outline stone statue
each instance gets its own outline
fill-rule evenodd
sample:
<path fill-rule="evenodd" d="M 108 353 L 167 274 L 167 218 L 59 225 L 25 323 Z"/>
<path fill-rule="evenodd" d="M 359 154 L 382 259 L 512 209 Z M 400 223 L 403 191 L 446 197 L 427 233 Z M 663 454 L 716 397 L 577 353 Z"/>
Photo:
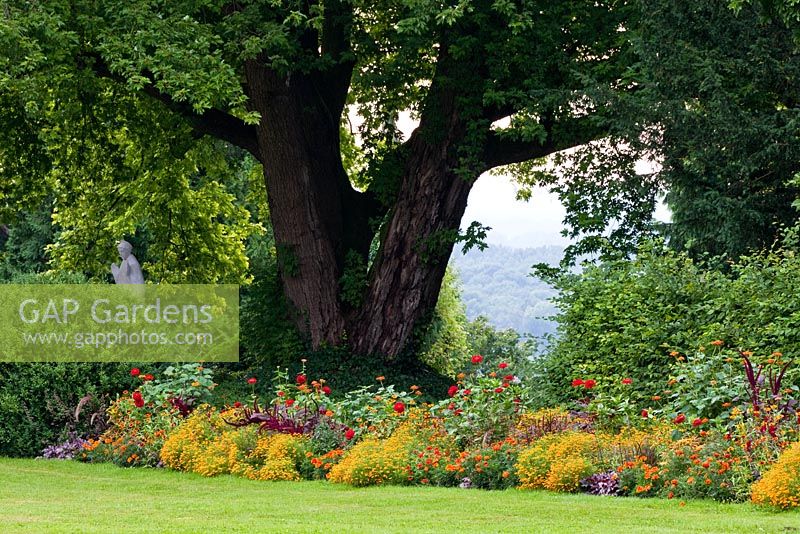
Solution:
<path fill-rule="evenodd" d="M 132 253 L 132 244 L 122 239 L 118 244 L 117 249 L 122 260 L 119 266 L 115 264 L 111 264 L 111 270 L 116 284 L 144 284 L 144 280 L 141 268 L 139 262 Z"/>

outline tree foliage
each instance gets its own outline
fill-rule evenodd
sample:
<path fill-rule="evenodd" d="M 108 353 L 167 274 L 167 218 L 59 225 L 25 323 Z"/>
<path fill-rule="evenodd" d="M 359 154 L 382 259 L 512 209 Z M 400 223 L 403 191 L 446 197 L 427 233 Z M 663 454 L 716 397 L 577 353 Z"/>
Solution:
<path fill-rule="evenodd" d="M 774 244 L 782 226 L 791 225 L 796 216 L 790 206 L 798 191 L 790 180 L 800 168 L 800 140 L 797 135 L 798 121 L 797 88 L 800 81 L 800 63 L 792 28 L 770 17 L 760 3 L 745 5 L 735 13 L 724 0 L 695 3 L 672 0 L 649 0 L 636 3 L 641 12 L 629 29 L 631 59 L 622 79 L 628 91 L 601 92 L 595 97 L 615 111 L 609 125 L 609 136 L 571 152 L 557 155 L 549 167 L 526 163 L 514 168 L 522 183 L 550 185 L 567 208 L 566 222 L 571 237 L 581 240 L 567 250 L 570 260 L 582 253 L 599 252 L 613 256 L 617 250 L 635 251 L 637 240 L 659 234 L 667 236 L 672 247 L 690 252 L 693 256 L 726 254 L 732 258 Z M 657 201 L 663 194 L 672 216 L 669 224 L 655 224 L 651 218 Z"/>
<path fill-rule="evenodd" d="M 797 88 L 800 83 L 800 60 L 789 28 L 762 16 L 758 9 L 747 7 L 734 14 L 724 2 L 687 3 L 668 1 L 648 2 L 651 14 L 641 31 L 642 68 L 648 75 L 655 116 L 660 118 L 661 135 L 655 137 L 663 157 L 661 178 L 669 189 L 666 199 L 673 218 L 667 230 L 671 245 L 694 254 L 726 255 L 734 259 L 748 252 L 771 246 L 778 238 L 782 226 L 790 226 L 797 217 L 791 205 L 799 190 L 789 181 L 800 168 L 800 139 L 797 134 L 800 117 Z"/>
<path fill-rule="evenodd" d="M 377 1 L 267 2 L 262 0 L 149 2 L 61 0 L 45 3 L 6 2 L 0 29 L 0 92 L 6 100 L 2 121 L 25 142 L 3 154 L 2 159 L 35 163 L 25 170 L 3 162 L 0 171 L 12 178 L 2 186 L 5 200 L 50 193 L 42 172 L 57 180 L 56 214 L 63 229 L 53 260 L 68 262 L 80 248 L 81 234 L 91 235 L 88 259 L 97 267 L 109 259 L 91 251 L 111 233 L 132 230 L 131 218 L 145 217 L 157 257 L 198 270 L 179 273 L 184 281 L 212 271 L 205 258 L 228 258 L 216 271 L 231 279 L 242 274 L 242 238 L 249 231 L 245 216 L 219 187 L 214 143 L 196 136 L 208 136 L 243 148 L 263 164 L 282 288 L 295 313 L 295 322 L 309 333 L 314 345 L 350 343 L 358 353 L 397 356 L 411 339 L 415 326 L 433 311 L 453 243 L 479 241 L 484 228 L 475 225 L 470 236 L 457 232 L 470 188 L 479 174 L 495 167 L 545 156 L 605 135 L 607 109 L 599 105 L 595 95 L 618 88 L 629 63 L 627 30 L 636 12 L 628 2 L 461 0 L 450 2 Z M 359 133 L 364 154 L 357 158 L 341 129 L 349 104 L 365 119 Z M 148 217 L 155 211 L 173 213 L 193 240 L 163 237 L 170 229 L 168 217 Z M 366 274 L 360 295 L 342 294 L 339 282 L 353 271 Z M 411 111 L 421 125 L 405 140 L 396 129 L 401 111 Z M 94 198 L 114 193 L 120 201 L 110 213 L 96 213 Z M 72 207 L 89 222 L 79 228 Z M 372 258 L 368 252 L 376 239 L 380 245 Z M 89 177 L 93 187 L 78 187 Z"/>
<path fill-rule="evenodd" d="M 450 266 L 445 275 L 442 288 L 432 317 L 418 334 L 418 339 L 415 348 L 419 351 L 421 360 L 447 376 L 455 376 L 467 362 L 470 351 L 468 344 L 468 330 L 465 304 L 461 301 L 461 286 L 457 275 Z"/>
<path fill-rule="evenodd" d="M 243 249 L 246 238 L 258 229 L 243 206 L 226 188 L 238 177 L 247 180 L 246 161 L 213 139 L 192 139 L 190 127 L 180 118 L 164 112 L 161 105 L 145 97 L 121 90 L 115 83 L 80 71 L 41 81 L 34 77 L 5 79 L 5 100 L 14 110 L 26 110 L 20 116 L 1 114 L 10 135 L 30 134 L 29 143 L 9 143 L 3 150 L 0 170 L 5 188 L 0 192 L 0 212 L 5 223 L 13 223 L 21 209 L 45 207 L 52 215 L 55 237 L 48 253 L 52 269 L 84 272 L 95 278 L 106 279 L 109 262 L 116 260 L 115 242 L 125 236 L 136 244 L 148 245 L 137 250 L 150 281 L 197 283 L 221 281 L 240 282 L 247 278 L 247 259 Z M 21 173 L 17 165 L 25 148 L 36 153 L 30 158 L 31 168 Z"/>

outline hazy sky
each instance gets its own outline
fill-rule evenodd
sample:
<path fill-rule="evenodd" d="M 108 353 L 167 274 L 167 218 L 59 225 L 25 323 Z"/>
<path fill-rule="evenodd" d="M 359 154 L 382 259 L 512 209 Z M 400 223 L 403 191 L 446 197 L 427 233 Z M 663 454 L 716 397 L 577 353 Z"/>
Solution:
<path fill-rule="evenodd" d="M 487 173 L 481 176 L 475 184 L 470 194 L 466 211 L 461 227 L 466 229 L 473 220 L 492 228 L 487 237 L 487 243 L 523 248 L 550 245 L 565 245 L 569 243 L 568 239 L 560 235 L 565 210 L 555 195 L 542 188 L 536 188 L 529 201 L 516 200 L 517 186 L 506 176 L 491 175 Z"/>
<path fill-rule="evenodd" d="M 470 194 L 466 211 L 462 223 L 462 229 L 467 228 L 473 220 L 492 228 L 487 237 L 487 243 L 519 248 L 534 247 L 549 245 L 567 245 L 570 241 L 559 233 L 564 229 L 563 222 L 565 211 L 557 196 L 544 188 L 535 188 L 529 201 L 516 200 L 517 187 L 507 175 L 499 176 L 486 173 L 477 180 Z M 655 214 L 656 219 L 666 222 L 669 218 L 669 212 L 663 204 L 658 204 Z M 647 163 L 637 165 L 638 172 L 648 172 Z"/>

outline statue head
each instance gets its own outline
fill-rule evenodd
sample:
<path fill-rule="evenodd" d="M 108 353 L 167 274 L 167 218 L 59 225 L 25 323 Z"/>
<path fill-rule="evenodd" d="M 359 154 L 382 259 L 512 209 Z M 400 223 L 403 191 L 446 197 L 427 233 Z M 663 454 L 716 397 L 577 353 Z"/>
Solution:
<path fill-rule="evenodd" d="M 127 258 L 131 255 L 132 249 L 132 245 L 128 242 L 124 240 L 120 240 L 117 247 L 120 256 L 123 260 L 127 260 Z"/>

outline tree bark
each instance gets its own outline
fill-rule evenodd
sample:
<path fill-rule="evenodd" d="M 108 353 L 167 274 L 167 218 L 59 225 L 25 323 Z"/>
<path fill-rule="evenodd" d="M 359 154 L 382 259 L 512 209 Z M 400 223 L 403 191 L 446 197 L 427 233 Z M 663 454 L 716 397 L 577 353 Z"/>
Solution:
<path fill-rule="evenodd" d="M 362 308 L 350 324 L 349 338 L 353 351 L 358 354 L 382 355 L 391 361 L 401 354 L 420 320 L 435 307 L 444 275 L 454 243 L 446 237 L 458 230 L 474 180 L 465 180 L 453 172 L 452 158 L 447 157 L 447 147 L 431 146 L 418 135 L 411 140 L 412 152 L 398 198 L 383 236 L 381 250 L 371 271 L 370 284 Z"/>
<path fill-rule="evenodd" d="M 467 131 L 464 106 L 469 106 L 471 92 L 481 85 L 475 83 L 472 88 L 452 83 L 453 80 L 470 80 L 477 72 L 466 62 L 452 60 L 444 44 L 437 62 L 437 75 L 433 80 L 420 125 L 406 144 L 406 163 L 398 195 L 391 209 L 391 216 L 383 232 L 379 253 L 371 269 L 368 289 L 362 307 L 348 326 L 349 341 L 355 354 L 381 355 L 391 362 L 403 352 L 410 340 L 414 329 L 435 307 L 447 266 L 467 203 L 469 193 L 482 168 L 465 175 L 459 149 L 464 148 Z"/>
<path fill-rule="evenodd" d="M 339 120 L 342 109 L 335 109 L 336 103 L 319 75 L 294 73 L 282 78 L 253 60 L 246 65 L 247 88 L 252 105 L 263 116 L 257 131 L 258 144 L 263 163 L 271 219 L 277 247 L 279 268 L 285 294 L 297 312 L 295 320 L 301 331 L 309 332 L 314 348 L 325 343 L 335 345 L 342 343 L 345 331 L 344 313 L 339 298 L 339 285 L 343 270 L 346 250 L 353 249 L 366 256 L 371 236 L 365 220 L 363 195 L 352 189 L 341 161 L 339 145 Z"/>

